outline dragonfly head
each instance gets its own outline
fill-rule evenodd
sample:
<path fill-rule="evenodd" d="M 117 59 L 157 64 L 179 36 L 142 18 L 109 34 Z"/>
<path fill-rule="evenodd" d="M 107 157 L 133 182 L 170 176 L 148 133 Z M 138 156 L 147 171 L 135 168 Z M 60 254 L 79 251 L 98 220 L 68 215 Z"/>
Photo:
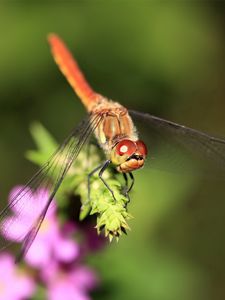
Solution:
<path fill-rule="evenodd" d="M 142 167 L 143 167 L 145 159 L 147 155 L 147 148 L 143 141 L 139 140 L 138 141 L 134 141 L 126 139 L 122 139 L 119 143 L 118 142 L 112 150 L 111 155 L 111 160 L 113 164 L 117 165 L 117 170 L 120 172 L 124 173 L 133 171 Z"/>

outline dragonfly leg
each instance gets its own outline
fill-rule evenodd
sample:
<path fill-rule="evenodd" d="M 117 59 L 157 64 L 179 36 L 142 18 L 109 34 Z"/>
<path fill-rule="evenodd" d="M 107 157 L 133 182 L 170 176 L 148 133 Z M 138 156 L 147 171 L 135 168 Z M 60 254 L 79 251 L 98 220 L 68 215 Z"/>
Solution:
<path fill-rule="evenodd" d="M 128 189 L 128 181 L 127 174 L 125 173 L 123 173 L 123 175 L 125 182 L 125 186 L 127 192 Z"/>
<path fill-rule="evenodd" d="M 122 192 L 128 200 L 128 204 L 130 202 L 130 198 L 128 192 L 128 178 L 126 173 L 123 173 L 123 175 L 125 182 L 125 186 L 123 188 Z"/>
<path fill-rule="evenodd" d="M 100 172 L 102 176 L 103 171 L 104 172 L 107 167 L 111 162 L 112 161 L 108 160 L 107 161 L 102 164 L 101 164 L 98 166 L 88 174 L 88 197 L 87 201 L 84 202 L 82 206 L 83 207 L 89 204 L 91 200 L 90 193 L 91 195 L 91 186 L 90 181 L 92 176 L 100 169 L 101 169 L 99 173 L 99 176 L 100 178 L 106 186 L 110 191 L 112 194 L 113 192 L 109 187 L 102 177 L 100 176 Z M 102 170 L 102 173 L 101 172 Z M 115 200 L 115 197 L 114 198 Z"/>
<path fill-rule="evenodd" d="M 132 173 L 130 172 L 129 174 L 132 181 L 130 187 L 128 187 L 128 178 L 126 173 L 123 173 L 123 176 L 125 180 L 125 190 L 126 188 L 125 192 L 125 196 L 128 198 L 128 202 L 130 202 L 129 192 L 130 192 L 134 184 L 134 177 Z"/>
<path fill-rule="evenodd" d="M 115 198 L 113 190 L 111 189 L 107 183 L 103 178 L 102 176 L 104 172 L 107 168 L 111 162 L 111 160 L 106 160 L 108 161 L 105 161 L 99 173 L 99 177 L 102 181 L 106 187 L 110 192 L 111 193 L 114 200 L 116 203 L 116 198 Z"/>
<path fill-rule="evenodd" d="M 128 194 L 132 189 L 135 181 L 133 174 L 130 172 L 129 174 L 132 181 L 130 186 L 128 190 L 127 191 Z"/>

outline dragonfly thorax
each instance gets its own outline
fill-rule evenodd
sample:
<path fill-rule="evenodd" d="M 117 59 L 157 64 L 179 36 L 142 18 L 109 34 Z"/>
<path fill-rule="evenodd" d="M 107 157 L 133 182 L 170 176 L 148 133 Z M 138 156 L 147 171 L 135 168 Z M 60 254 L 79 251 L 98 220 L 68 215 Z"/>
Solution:
<path fill-rule="evenodd" d="M 136 130 L 136 129 L 128 112 L 127 109 L 118 103 L 103 97 L 102 96 L 101 100 L 96 107 L 92 110 L 92 115 L 101 115 L 101 121 L 95 130 L 95 135 L 100 145 L 103 149 L 108 157 L 112 154 L 110 153 L 117 143 L 124 139 L 127 139 L 135 141 L 139 139 Z"/>

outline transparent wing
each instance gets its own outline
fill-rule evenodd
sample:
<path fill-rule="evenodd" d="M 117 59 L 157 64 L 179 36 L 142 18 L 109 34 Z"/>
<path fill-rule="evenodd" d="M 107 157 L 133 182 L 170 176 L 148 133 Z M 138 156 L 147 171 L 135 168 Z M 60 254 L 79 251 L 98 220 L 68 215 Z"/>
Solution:
<path fill-rule="evenodd" d="M 143 113 L 131 110 L 130 114 L 134 121 L 140 137 L 147 145 L 149 152 L 149 156 L 148 163 L 154 168 L 158 168 L 171 171 L 180 171 L 185 172 L 192 169 L 193 165 L 199 166 L 201 170 L 203 170 L 204 175 L 211 177 L 225 176 L 225 140 L 211 136 L 202 132 L 151 115 L 147 113 Z"/>
<path fill-rule="evenodd" d="M 82 147 L 88 138 L 101 121 L 102 117 L 95 114 L 84 120 L 71 134 L 58 149 L 43 166 L 32 178 L 27 184 L 13 195 L 11 196 L 11 200 L 7 207 L 2 210 L 0 214 L 0 229 L 1 233 L 0 242 L 0 249 L 7 247 L 10 243 L 7 239 L 9 232 L 15 229 L 21 224 L 19 223 L 24 221 L 23 216 L 27 214 L 34 216 L 33 221 L 28 226 L 26 232 L 17 238 L 18 242 L 22 242 L 22 247 L 18 259 L 22 258 L 27 252 L 36 236 L 54 196 L 63 180 L 70 167 L 78 155 Z M 38 190 L 44 194 L 39 196 L 40 202 L 37 198 L 34 206 L 33 198 L 34 192 Z M 12 211 L 16 211 L 16 218 L 12 218 Z M 48 196 L 46 198 L 46 191 L 48 192 Z"/>

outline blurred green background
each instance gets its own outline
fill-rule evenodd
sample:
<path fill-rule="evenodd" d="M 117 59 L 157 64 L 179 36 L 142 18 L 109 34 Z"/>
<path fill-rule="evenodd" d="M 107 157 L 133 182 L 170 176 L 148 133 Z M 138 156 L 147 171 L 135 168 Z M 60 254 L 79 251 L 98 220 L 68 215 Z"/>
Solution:
<path fill-rule="evenodd" d="M 35 172 L 35 167 L 24 158 L 25 151 L 34 147 L 29 131 L 30 124 L 35 120 L 40 121 L 60 142 L 85 114 L 85 110 L 53 62 L 46 39 L 48 32 L 56 32 L 64 39 L 74 53 L 92 86 L 102 94 L 119 101 L 127 107 L 154 114 L 220 136 L 225 136 L 225 9 L 223 2 L 165 1 L 85 1 L 49 1 L 44 3 L 31 1 L 10 1 L 0 3 L 0 169 L 0 189 L 1 199 L 5 199 L 9 190 L 13 185 L 24 182 Z M 130 207 L 131 213 L 135 218 L 129 222 L 132 229 L 129 235 L 114 243 L 89 260 L 99 273 L 102 283 L 100 289 L 93 294 L 94 299 L 127 299 L 178 300 L 225 299 L 225 193 L 224 184 L 219 182 L 203 182 L 194 177 L 187 177 L 154 170 L 144 169 L 136 173 L 136 183 Z"/>

